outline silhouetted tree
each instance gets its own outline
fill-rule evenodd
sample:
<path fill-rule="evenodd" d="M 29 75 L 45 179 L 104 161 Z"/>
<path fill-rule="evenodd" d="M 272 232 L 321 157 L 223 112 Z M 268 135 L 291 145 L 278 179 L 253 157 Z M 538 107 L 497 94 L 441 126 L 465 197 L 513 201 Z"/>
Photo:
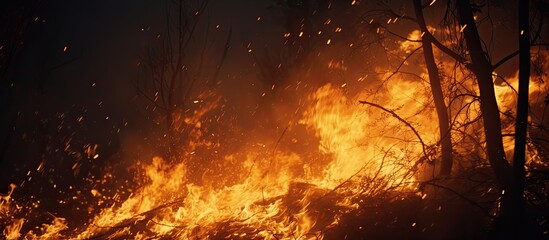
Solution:
<path fill-rule="evenodd" d="M 524 202 L 523 198 L 525 173 L 524 169 L 527 127 L 530 61 L 530 48 L 532 44 L 530 39 L 529 10 L 528 1 L 519 1 L 519 26 L 518 30 L 519 42 L 519 50 L 505 57 L 496 64 L 492 64 L 489 55 L 483 45 L 483 41 L 479 34 L 474 14 L 480 10 L 482 6 L 477 5 L 468 0 L 455 0 L 455 4 L 457 15 L 457 20 L 461 28 L 468 52 L 465 57 L 458 56 L 440 44 L 441 49 L 457 60 L 464 63 L 476 77 L 479 90 L 480 105 L 483 122 L 483 127 L 486 139 L 486 148 L 490 165 L 503 192 L 501 211 L 496 229 L 497 238 L 508 238 L 517 239 L 524 235 L 524 221 L 523 216 Z M 520 55 L 519 64 L 519 98 L 517 106 L 515 141 L 515 152 L 512 166 L 507 159 L 504 150 L 501 119 L 495 92 L 492 72 L 504 62 L 512 58 L 518 54 Z M 470 62 L 465 59 L 470 58 Z"/>
<path fill-rule="evenodd" d="M 439 133 L 441 148 L 441 158 L 440 175 L 447 175 L 451 174 L 453 161 L 452 160 L 452 146 L 450 122 L 447 107 L 444 99 L 439 72 L 434 56 L 432 46 L 431 38 L 427 37 L 422 37 L 422 45 L 425 62 L 429 77 L 429 81 L 433 97 L 438 119 Z M 415 0 L 413 1 L 416 18 L 421 32 L 428 32 L 427 26 L 423 14 L 423 5 L 420 0 Z"/>
<path fill-rule="evenodd" d="M 231 31 L 229 30 L 223 51 L 215 62 L 213 69 L 207 60 L 208 51 L 212 44 L 209 21 L 201 33 L 197 28 L 200 23 L 201 17 L 208 7 L 208 0 L 195 1 L 183 0 L 174 1 L 168 0 L 165 3 L 165 30 L 158 35 L 158 42 L 150 47 L 142 59 L 142 77 L 134 82 L 141 95 L 150 101 L 156 109 L 162 112 L 163 129 L 167 142 L 167 153 L 170 158 L 177 154 L 177 146 L 182 144 L 188 133 L 182 125 L 185 125 L 184 120 L 188 105 L 199 86 L 207 86 L 211 88 L 217 84 L 217 78 L 230 46 Z"/>

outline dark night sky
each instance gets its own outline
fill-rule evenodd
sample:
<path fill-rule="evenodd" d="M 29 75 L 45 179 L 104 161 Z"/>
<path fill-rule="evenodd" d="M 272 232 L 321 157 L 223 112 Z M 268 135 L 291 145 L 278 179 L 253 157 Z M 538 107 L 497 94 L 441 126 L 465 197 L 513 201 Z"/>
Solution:
<path fill-rule="evenodd" d="M 19 95 L 17 100 L 21 105 L 20 109 L 32 109 L 40 114 L 41 118 L 50 120 L 60 114 L 65 114 L 66 119 L 62 121 L 50 121 L 52 125 L 58 124 L 73 127 L 65 135 L 77 134 L 82 144 L 113 145 L 105 148 L 108 155 L 116 151 L 127 149 L 134 150 L 137 146 L 126 146 L 143 143 L 140 139 L 151 137 L 152 122 L 143 106 L 144 100 L 137 96 L 137 91 L 131 82 L 138 76 L 137 65 L 141 56 L 158 33 L 164 31 L 163 4 L 157 1 L 141 0 L 137 1 L 107 1 L 77 2 L 67 1 L 47 2 L 39 13 L 41 22 L 32 27 L 33 35 L 29 39 L 19 69 L 19 73 L 23 83 L 30 85 L 36 82 L 43 83 L 26 94 Z M 252 68 L 253 57 L 247 51 L 246 46 L 250 41 L 257 45 L 267 44 L 269 38 L 279 38 L 283 28 L 274 21 L 280 21 L 275 10 L 269 8 L 271 1 L 238 0 L 240 1 L 211 1 L 203 19 L 209 18 L 212 30 L 217 23 L 221 26 L 215 38 L 216 44 L 223 44 L 229 27 L 233 30 L 231 45 L 226 62 L 220 75 L 226 97 L 237 96 L 244 101 L 253 100 L 252 91 L 246 91 L 255 81 L 256 74 Z M 34 169 L 40 162 L 40 156 L 30 156 L 33 160 L 29 162 L 17 154 L 2 163 L 2 169 L 9 173 L 2 176 L 2 185 L 22 180 L 27 169 Z M 45 133 L 35 130 L 38 120 L 34 118 L 23 118 L 18 127 L 23 130 L 28 127 L 31 137 L 38 138 Z M 76 118 L 83 116 L 82 123 L 76 123 Z M 41 76 L 43 69 L 53 69 Z M 262 17 L 261 21 L 256 21 L 258 15 Z M 14 167 L 19 171 L 11 171 Z M 59 137 L 51 133 L 54 138 Z M 18 151 L 16 147 L 11 150 Z"/>
<path fill-rule="evenodd" d="M 143 106 L 143 99 L 137 96 L 137 92 L 131 81 L 138 77 L 137 65 L 140 57 L 158 34 L 163 31 L 163 4 L 153 0 L 139 0 L 137 1 L 98 1 L 78 2 L 64 1 L 48 2 L 39 14 L 45 22 L 35 24 L 33 37 L 29 39 L 22 62 L 19 67 L 23 83 L 42 82 L 41 88 L 18 97 L 23 109 L 36 109 L 48 118 L 52 118 L 58 113 L 64 113 L 70 117 L 65 123 L 75 124 L 75 119 L 83 115 L 84 121 L 75 133 L 82 136 L 84 143 L 110 143 L 120 146 L 140 144 L 136 139 L 144 139 L 154 133 L 151 119 L 147 119 L 148 114 Z M 251 42 L 251 47 L 256 52 L 268 45 L 273 46 L 281 45 L 284 19 L 278 10 L 270 7 L 274 1 L 264 0 L 260 1 L 248 0 L 226 1 L 219 0 L 211 2 L 203 18 L 210 20 L 211 28 L 218 24 L 220 28 L 213 37 L 217 44 L 222 45 L 230 26 L 233 31 L 231 46 L 220 76 L 222 83 L 221 90 L 229 102 L 246 103 L 247 107 L 239 109 L 244 113 L 252 112 L 260 92 L 271 87 L 257 80 L 257 70 L 253 68 L 253 58 L 246 46 Z M 506 34 L 513 31 L 514 26 L 507 24 L 515 17 L 509 16 L 495 25 Z M 3 169 L 9 169 L 17 165 L 18 159 L 10 159 L 10 164 L 3 162 Z M 43 69 L 53 68 L 67 61 L 71 62 L 55 69 L 42 76 Z M 496 44 L 504 45 L 516 39 L 505 38 L 504 40 L 496 39 Z M 426 10 L 426 16 L 437 15 L 436 8 Z M 508 54 L 496 47 L 495 56 Z M 505 17 L 508 10 L 504 7 L 501 11 Z M 1 179 L 3 183 L 10 181 L 8 177 Z M 37 122 L 29 122 L 30 127 Z M 31 134 L 41 135 L 35 131 Z M 506 74 L 514 74 L 513 70 Z M 260 15 L 261 21 L 256 20 Z"/>
<path fill-rule="evenodd" d="M 163 4 L 158 1 L 148 0 L 137 1 L 108 1 L 76 2 L 66 1 L 48 2 L 40 13 L 44 22 L 35 24 L 33 36 L 29 40 L 20 68 L 21 77 L 25 83 L 42 82 L 40 89 L 19 96 L 24 109 L 36 109 L 47 119 L 53 117 L 57 114 L 64 113 L 68 116 L 65 124 L 76 124 L 74 120 L 80 116 L 85 117 L 79 128 L 73 132 L 79 135 L 83 144 L 89 143 L 112 144 L 114 149 L 129 149 L 124 146 L 143 143 L 135 139 L 144 139 L 154 133 L 151 119 L 147 119 L 148 114 L 143 106 L 143 99 L 136 96 L 137 92 L 131 81 L 138 76 L 137 65 L 140 57 L 158 34 L 163 31 Z M 233 30 L 231 46 L 220 76 L 222 83 L 221 90 L 229 102 L 246 103 L 246 107 L 238 109 L 243 117 L 253 109 L 260 93 L 270 87 L 257 80 L 257 70 L 253 68 L 253 56 L 246 51 L 249 43 L 254 51 L 260 51 L 266 46 L 280 45 L 282 41 L 283 27 L 284 20 L 279 11 L 270 7 L 274 1 L 265 0 L 259 1 L 249 0 L 227 1 L 211 1 L 207 11 L 202 17 L 209 20 L 212 28 L 219 23 L 220 27 L 213 39 L 222 45 L 229 27 Z M 3 163 L 3 169 L 9 169 L 20 160 L 11 159 L 9 164 Z M 55 68 L 43 76 L 41 70 Z M 35 119 L 28 123 L 31 128 L 36 124 Z M 55 67 L 67 61 L 71 62 L 58 68 Z M 30 134 L 42 135 L 35 131 Z M 29 165 L 36 165 L 37 160 Z M 261 21 L 256 20 L 261 15 Z"/>

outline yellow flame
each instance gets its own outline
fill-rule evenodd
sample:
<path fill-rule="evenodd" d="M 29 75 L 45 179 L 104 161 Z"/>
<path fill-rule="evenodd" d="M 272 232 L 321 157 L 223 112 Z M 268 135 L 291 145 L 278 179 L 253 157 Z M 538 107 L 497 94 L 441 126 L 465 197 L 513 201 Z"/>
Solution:
<path fill-rule="evenodd" d="M 11 222 L 13 223 L 9 225 L 5 228 L 3 233 L 8 240 L 15 239 L 19 239 L 21 235 L 20 232 L 21 228 L 22 228 L 25 221 L 24 219 L 15 219 Z"/>
<path fill-rule="evenodd" d="M 417 156 L 421 148 L 413 144 L 389 138 L 391 134 L 401 134 L 406 131 L 395 126 L 400 124 L 396 119 L 386 119 L 386 126 L 379 131 L 370 131 L 379 119 L 369 115 L 365 108 L 358 104 L 359 95 L 349 98 L 338 88 L 328 84 L 313 92 L 308 99 L 310 106 L 299 123 L 314 131 L 319 142 L 317 159 L 303 159 L 302 155 L 284 150 L 265 151 L 263 147 L 259 148 L 255 145 L 224 157 L 218 164 L 226 166 L 224 174 L 217 174 L 215 180 L 205 181 L 199 186 L 189 179 L 188 166 L 183 163 L 169 164 L 159 157 L 155 157 L 150 164 L 143 166 L 147 183 L 122 202 L 103 210 L 77 238 L 87 238 L 106 232 L 110 236 L 136 236 L 144 238 L 152 235 L 186 238 L 231 237 L 226 234 L 243 237 L 275 239 L 322 239 L 321 229 L 338 222 L 338 215 L 343 214 L 344 210 L 319 223 L 321 214 L 312 208 L 323 201 L 334 201 L 330 203 L 342 209 L 353 209 L 359 206 L 351 200 L 353 196 L 367 193 L 369 183 L 362 180 L 385 181 L 387 185 L 407 187 L 412 185 L 401 183 L 413 180 L 413 175 L 408 174 L 411 163 L 406 155 Z M 388 103 L 397 104 L 412 103 L 409 97 L 391 99 Z M 411 82 L 406 91 L 420 91 L 418 87 Z M 335 201 L 325 197 L 330 194 L 340 195 Z M 378 147 L 386 144 L 393 144 L 393 150 Z M 404 112 L 415 112 L 419 106 Z M 414 104 L 418 106 L 417 99 L 413 99 Z M 400 88 L 389 91 L 404 91 Z M 319 161 L 326 157 L 329 161 Z M 344 187 L 346 191 L 337 191 Z M 230 229 L 223 232 L 224 227 Z"/>

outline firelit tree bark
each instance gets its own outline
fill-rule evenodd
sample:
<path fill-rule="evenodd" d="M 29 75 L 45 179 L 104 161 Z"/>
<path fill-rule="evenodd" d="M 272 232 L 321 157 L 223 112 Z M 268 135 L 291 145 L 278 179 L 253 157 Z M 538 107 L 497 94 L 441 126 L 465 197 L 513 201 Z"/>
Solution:
<path fill-rule="evenodd" d="M 453 163 L 452 156 L 452 145 L 451 138 L 450 123 L 446 104 L 445 104 L 438 67 L 437 67 L 433 53 L 432 44 L 429 37 L 422 37 L 422 45 L 425 62 L 428 72 L 430 85 L 433 97 L 438 119 L 441 149 L 442 151 L 441 158 L 440 175 L 450 175 Z M 424 33 L 428 32 L 423 13 L 423 8 L 420 0 L 413 0 L 415 15 L 421 31 Z"/>
<path fill-rule="evenodd" d="M 503 189 L 508 189 L 511 184 L 512 169 L 506 158 L 503 145 L 501 129 L 501 123 L 500 114 L 495 94 L 494 86 L 492 78 L 492 66 L 483 48 L 473 15 L 473 12 L 469 0 L 456 0 L 459 23 L 463 29 L 463 33 L 471 61 L 470 68 L 473 72 L 477 80 L 480 93 L 480 106 L 483 118 L 483 124 L 486 140 L 488 159 L 499 183 Z"/>
<path fill-rule="evenodd" d="M 523 195 L 525 182 L 525 163 L 528 113 L 529 101 L 528 102 L 529 94 L 530 62 L 530 37 L 529 14 L 529 0 L 523 0 L 519 2 L 519 27 L 518 31 L 519 41 L 519 83 L 517 109 L 517 116 L 515 124 L 515 144 L 513 160 L 514 180 L 514 185 L 510 194 L 512 209 L 511 218 L 519 220 L 524 218 L 524 199 Z"/>
<path fill-rule="evenodd" d="M 516 209 L 520 204 L 517 200 L 517 195 L 521 195 L 522 191 L 517 187 L 514 174 L 513 169 L 506 159 L 502 139 L 500 114 L 496 99 L 492 77 L 492 66 L 485 52 L 482 47 L 479 35 L 473 15 L 473 11 L 469 0 L 457 0 L 456 4 L 458 16 L 458 20 L 463 30 L 464 36 L 471 60 L 471 69 L 477 78 L 480 94 L 480 106 L 483 118 L 483 123 L 486 140 L 488 159 L 500 186 L 504 192 L 502 196 L 501 209 L 500 215 L 496 224 L 496 238 L 501 239 L 516 239 L 520 233 L 521 220 L 517 215 Z"/>

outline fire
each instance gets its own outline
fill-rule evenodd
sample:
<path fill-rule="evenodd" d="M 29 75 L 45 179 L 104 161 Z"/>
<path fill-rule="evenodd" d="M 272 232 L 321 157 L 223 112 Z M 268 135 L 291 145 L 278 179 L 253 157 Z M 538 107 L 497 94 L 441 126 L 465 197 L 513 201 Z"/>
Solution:
<path fill-rule="evenodd" d="M 385 126 L 379 126 L 379 120 L 375 116 L 381 112 L 373 111 L 368 114 L 363 106 L 359 105 L 360 95 L 350 99 L 345 96 L 341 90 L 329 84 L 318 89 L 312 97 L 314 105 L 306 112 L 302 123 L 314 129 L 320 140 L 319 148 L 321 152 L 332 155 L 333 159 L 324 170 L 321 178 L 317 179 L 316 183 L 326 188 L 334 188 L 342 182 L 354 177 L 353 181 L 365 177 L 372 178 L 376 175 L 380 177 L 393 175 L 391 181 L 400 182 L 405 180 L 406 171 L 411 165 L 404 160 L 406 155 L 418 150 L 419 148 L 412 149 L 401 142 L 394 139 L 388 139 L 393 134 L 399 134 L 398 124 L 395 119 L 389 118 L 384 122 Z M 393 98 L 393 103 L 400 101 L 405 102 L 407 98 Z M 386 151 L 393 157 L 388 161 Z M 403 163 L 407 167 L 397 166 L 398 162 Z M 395 146 L 385 150 L 383 146 Z M 390 89 L 394 91 L 400 91 L 404 89 Z"/>
<path fill-rule="evenodd" d="M 17 239 L 21 236 L 20 231 L 23 226 L 24 222 L 25 222 L 24 219 L 14 219 L 11 225 L 7 226 L 4 231 L 4 236 L 5 234 L 6 239 Z"/>
<path fill-rule="evenodd" d="M 184 161 L 172 165 L 156 156 L 150 164 L 144 166 L 146 184 L 124 201 L 102 211 L 77 238 L 87 238 L 106 235 L 122 237 L 131 235 L 145 238 L 149 236 L 165 236 L 181 238 L 235 237 L 240 238 L 291 239 L 314 239 L 323 238 L 320 230 L 337 223 L 338 216 L 359 206 L 353 198 L 372 192 L 372 182 L 384 181 L 383 186 L 397 186 L 406 181 L 413 181 L 413 175 L 408 175 L 409 164 L 407 154 L 417 155 L 419 148 L 409 146 L 387 138 L 392 124 L 378 132 L 370 131 L 378 119 L 367 114 L 357 100 L 359 96 L 347 98 L 342 91 L 327 84 L 309 96 L 311 105 L 298 123 L 313 131 L 319 139 L 319 154 L 332 159 L 327 164 L 320 161 L 315 165 L 315 159 L 303 159 L 299 154 L 277 149 L 266 154 L 253 148 L 229 155 L 222 160 L 237 173 L 226 172 L 224 176 L 236 183 L 218 187 L 213 184 L 196 185 L 190 178 Z M 328 214 L 321 212 L 318 206 L 323 204 L 327 204 L 338 211 Z M 378 146 L 393 143 L 391 149 L 383 149 Z M 215 179 L 221 182 L 231 182 L 224 179 Z M 402 188 L 411 187 L 403 183 Z M 397 129 L 394 134 L 402 134 Z M 328 197 L 335 194 L 336 198 Z"/>
<path fill-rule="evenodd" d="M 308 93 L 300 101 L 304 110 L 286 109 L 281 111 L 296 112 L 299 117 L 299 121 L 291 121 L 280 137 L 291 134 L 297 138 L 291 140 L 298 145 L 304 137 L 318 140 L 314 149 L 279 146 L 281 140 L 272 139 L 270 143 L 256 143 L 258 139 L 248 138 L 239 150 L 221 155 L 196 156 L 205 151 L 217 151 L 220 147 L 219 136 L 207 129 L 208 124 L 218 122 L 210 114 L 220 107 L 221 98 L 211 91 L 201 94 L 193 103 L 193 111 L 177 113 L 173 128 L 188 135 L 188 142 L 180 147 L 179 155 L 173 159 L 152 158 L 150 163 L 138 165 L 139 173 L 135 182 L 140 184 L 124 199 L 118 199 L 94 216 L 83 226 L 70 226 L 63 218 L 55 217 L 52 222 L 41 227 L 38 234 L 31 231 L 25 234 L 20 233 L 26 219 L 13 219 L 4 232 L 9 240 L 23 236 L 33 239 L 79 238 L 129 238 L 144 239 L 161 237 L 182 239 L 205 238 L 322 239 L 324 230 L 337 225 L 341 215 L 360 208 L 366 198 L 389 192 L 415 191 L 417 182 L 422 176 L 416 173 L 422 163 L 436 163 L 436 146 L 439 139 L 435 113 L 428 83 L 388 73 L 379 77 L 379 84 L 374 84 L 367 90 L 354 93 L 346 92 L 345 84 L 338 87 L 329 83 Z M 464 121 L 479 112 L 455 112 L 455 120 Z M 101 207 L 105 194 L 93 188 L 91 192 Z M 328 68 L 347 71 L 342 62 L 329 61 Z M 410 53 L 418 43 L 403 44 L 400 49 Z M 96 155 L 96 147 L 89 145 L 86 152 L 90 158 Z M 363 100 L 373 102 L 385 109 L 362 104 Z M 418 39 L 422 36 L 418 30 L 410 34 L 410 38 Z M 505 98 L 507 93 L 498 88 L 498 98 Z M 10 193 L 3 198 L 1 207 L 10 200 Z M 296 129 L 306 129 L 306 133 L 295 134 Z M 194 168 L 207 168 L 199 175 Z M 426 72 L 419 72 L 418 77 L 427 78 Z"/>
<path fill-rule="evenodd" d="M 292 181 L 289 165 L 296 156 L 287 156 L 281 155 L 272 161 L 285 166 L 272 166 L 278 170 L 276 175 L 266 174 L 264 168 L 255 168 L 242 183 L 217 189 L 212 189 L 206 186 L 199 186 L 189 183 L 185 179 L 186 169 L 183 164 L 169 165 L 159 158 L 154 158 L 150 165 L 145 166 L 146 173 L 149 183 L 120 205 L 103 210 L 78 238 L 87 238 L 92 237 L 106 228 L 111 228 L 117 231 L 109 232 L 109 236 L 121 236 L 130 235 L 147 236 L 147 231 L 132 232 L 131 225 L 135 222 L 142 222 L 147 229 L 155 234 L 180 238 L 205 237 L 216 235 L 221 223 L 233 223 L 246 226 L 241 234 L 267 238 L 273 235 L 288 236 L 292 234 L 299 236 L 305 236 L 314 225 L 304 208 L 299 209 L 294 213 L 284 212 L 282 206 L 286 200 L 282 196 L 289 191 L 289 185 L 285 184 Z M 255 160 L 253 156 L 249 156 L 245 163 L 249 165 Z"/>
<path fill-rule="evenodd" d="M 215 163 L 222 166 L 219 173 L 211 174 L 216 178 L 209 181 L 195 182 L 189 171 L 191 167 L 188 153 L 175 163 L 155 156 L 150 163 L 141 165 L 142 174 L 137 176 L 143 184 L 132 191 L 131 195 L 103 209 L 86 224 L 69 233 L 63 232 L 69 227 L 64 219 L 56 217 L 51 224 L 45 224 L 40 230 L 42 235 L 29 232 L 24 237 L 50 239 L 67 237 L 84 238 L 126 238 L 131 236 L 137 239 L 144 239 L 152 237 L 189 238 L 217 238 L 308 239 L 323 239 L 323 230 L 338 224 L 339 218 L 345 213 L 358 208 L 365 197 L 377 194 L 390 188 L 394 191 L 414 188 L 415 175 L 410 173 L 415 159 L 422 154 L 421 148 L 399 121 L 388 116 L 376 109 L 372 109 L 359 104 L 358 100 L 366 98 L 365 92 L 350 96 L 340 88 L 327 84 L 310 93 L 300 120 L 291 124 L 285 131 L 293 132 L 296 128 L 306 128 L 310 135 L 301 137 L 318 138 L 318 146 L 308 155 L 288 148 L 258 144 L 250 144 L 236 152 L 227 154 Z M 425 108 L 419 99 L 410 97 L 424 90 L 421 84 L 408 82 L 406 86 L 388 84 L 384 89 L 387 93 L 400 92 L 402 97 L 396 98 L 377 98 L 390 106 L 410 106 L 397 112 L 409 116 Z M 25 220 L 19 219 L 6 229 L 5 235 L 14 238 L 21 236 L 20 232 Z M 214 148 L 218 145 L 201 145 L 203 134 L 196 134 L 188 146 L 193 150 L 201 146 Z M 200 123 L 207 119 L 188 118 L 184 121 L 200 132 Z M 205 104 L 205 109 L 195 111 L 202 117 L 213 108 L 213 104 Z M 98 200 L 104 194 L 93 188 L 92 193 Z M 425 130 L 433 127 L 414 124 Z M 383 125 L 378 124 L 383 118 Z"/>
<path fill-rule="evenodd" d="M 298 115 L 299 120 L 290 122 L 278 139 L 245 139 L 242 147 L 235 151 L 222 154 L 200 156 L 205 151 L 218 151 L 221 147 L 220 135 L 208 129 L 208 124 L 218 123 L 214 113 L 220 106 L 221 98 L 211 91 L 201 94 L 193 101 L 194 111 L 177 113 L 173 128 L 188 135 L 188 142 L 182 145 L 175 159 L 152 158 L 149 164 L 139 164 L 135 182 L 139 183 L 124 200 L 117 196 L 112 204 L 102 209 L 83 226 L 72 226 L 63 218 L 55 216 L 50 224 L 43 224 L 37 232 L 21 233 L 26 219 L 12 219 L 3 232 L 7 239 L 16 239 L 22 236 L 29 239 L 86 238 L 133 238 L 137 239 L 164 238 L 188 239 L 192 238 L 289 239 L 323 239 L 323 231 L 337 225 L 344 214 L 361 208 L 366 198 L 389 192 L 393 194 L 417 191 L 416 184 L 426 173 L 417 173 L 423 163 L 436 164 L 438 133 L 435 113 L 428 83 L 389 73 L 380 76 L 378 84 L 371 84 L 369 89 L 353 93 L 347 92 L 347 83 L 339 86 L 327 84 L 307 93 L 298 109 L 280 108 Z M 477 104 L 471 94 L 449 104 L 453 120 L 458 124 L 480 116 Z M 512 110 L 513 106 L 504 105 L 513 94 L 508 87 L 501 86 L 496 88 L 502 111 Z M 8 210 L 14 185 L 9 193 L 2 197 L 0 208 L 4 216 Z M 94 188 L 91 193 L 101 207 L 106 194 Z M 300 148 L 302 139 L 317 139 L 314 148 Z M 343 63 L 330 61 L 327 69 L 347 70 Z M 409 53 L 417 47 L 417 43 L 402 43 L 401 50 Z M 478 92 L 473 83 L 469 81 L 459 85 L 472 93 Z M 89 159 L 96 155 L 97 145 L 85 148 Z M 292 143 L 299 147 L 279 146 L 290 143 L 281 141 L 287 135 L 293 135 Z M 408 35 L 412 39 L 418 39 L 422 36 L 418 30 Z M 546 87 L 534 82 L 533 94 Z M 453 111 L 469 104 L 471 111 Z M 416 75 L 426 80 L 428 73 L 419 71 Z M 206 168 L 199 175 L 194 168 Z M 516 78 L 509 83 L 516 88 Z M 457 149 L 459 154 L 471 150 Z M 422 194 L 420 199 L 425 199 L 428 194 Z M 359 101 L 376 103 L 367 105 Z M 298 128 L 305 131 L 298 134 Z"/>
<path fill-rule="evenodd" d="M 414 191 L 419 175 L 415 173 L 419 164 L 434 159 L 427 159 L 426 153 L 433 155 L 432 149 L 438 139 L 436 125 L 431 122 L 436 117 L 430 101 L 427 83 L 403 79 L 383 82 L 372 91 L 364 91 L 353 94 L 345 92 L 345 88 L 327 84 L 310 93 L 304 102 L 306 107 L 298 121 L 290 124 L 283 134 L 300 127 L 308 130 L 309 136 L 298 136 L 318 139 L 318 147 L 309 154 L 282 147 L 276 147 L 280 143 L 266 144 L 250 143 L 238 151 L 225 155 L 216 161 L 218 172 L 209 175 L 209 181 L 197 182 L 190 173 L 192 154 L 182 155 L 178 161 L 168 161 L 155 156 L 150 163 L 141 165 L 142 174 L 136 177 L 142 186 L 133 189 L 131 195 L 103 209 L 84 226 L 74 227 L 68 234 L 69 225 L 64 218 L 55 217 L 50 224 L 44 224 L 36 234 L 32 231 L 21 234 L 26 219 L 13 219 L 3 234 L 9 239 L 16 239 L 22 236 L 29 239 L 52 239 L 72 237 L 80 239 L 95 238 L 127 238 L 146 239 L 152 237 L 177 238 L 181 239 L 202 238 L 323 239 L 323 230 L 337 225 L 341 216 L 350 211 L 360 208 L 364 198 L 388 191 Z M 201 123 L 207 121 L 207 112 L 214 110 L 220 98 L 213 97 L 214 101 L 195 111 L 194 117 L 182 118 L 191 128 L 192 137 L 186 148 L 193 151 L 201 147 L 215 149 L 219 144 L 206 144 Z M 384 110 L 360 104 L 358 100 L 371 100 L 387 108 Z M 13 189 L 3 198 L 1 208 L 5 210 Z M 93 188 L 91 194 L 99 200 L 104 194 Z M 498 88 L 498 97 L 503 99 L 508 93 Z M 405 119 L 409 126 L 391 115 L 388 111 Z M 421 133 L 422 143 L 409 127 Z"/>
<path fill-rule="evenodd" d="M 503 126 L 502 132 L 511 134 L 515 132 L 514 117 L 510 118 L 508 113 L 512 113 L 516 112 L 516 108 L 518 85 L 518 71 L 509 77 L 499 76 L 497 73 L 493 73 L 493 78 L 496 83 L 495 88 L 496 98 L 501 112 L 502 120 L 511 121 Z M 539 79 L 535 79 L 535 75 L 531 77 L 529 91 L 529 96 L 530 108 L 534 108 L 538 107 L 545 101 L 546 93 L 549 88 L 548 83 Z M 508 160 L 512 158 L 514 147 L 514 138 L 504 138 L 504 145 Z M 549 55 L 545 52 L 538 55 L 539 59 L 542 63 L 540 68 L 545 69 L 549 69 Z M 543 116 L 538 116 L 535 114 L 531 114 L 530 117 L 529 122 L 535 124 L 537 123 L 542 124 Z M 527 159 L 532 160 L 537 154 L 537 150 L 533 149 L 529 151 Z M 544 112 L 538 109 L 534 109 L 533 112 Z"/>

